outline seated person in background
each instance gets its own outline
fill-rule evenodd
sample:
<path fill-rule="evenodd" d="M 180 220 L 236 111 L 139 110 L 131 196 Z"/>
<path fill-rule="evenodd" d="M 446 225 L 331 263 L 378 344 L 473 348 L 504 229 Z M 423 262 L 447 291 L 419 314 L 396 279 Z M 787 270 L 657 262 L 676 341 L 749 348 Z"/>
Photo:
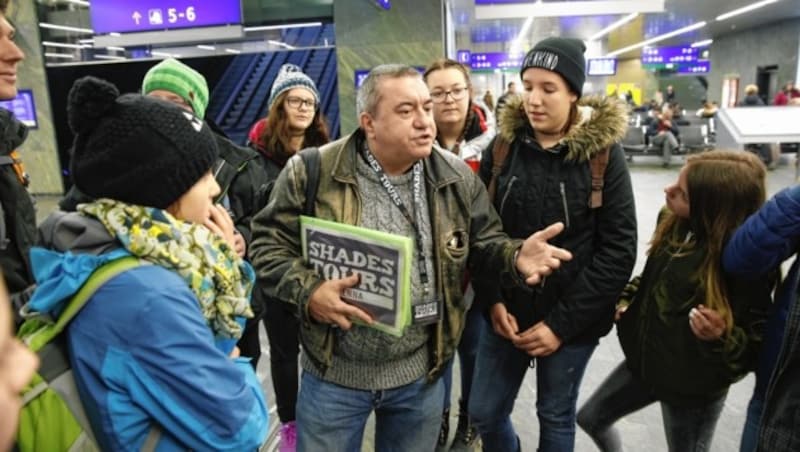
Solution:
<path fill-rule="evenodd" d="M 678 103 L 673 103 L 670 107 L 673 117 L 672 121 L 677 125 L 690 125 L 689 120 L 685 118 L 684 113 L 683 107 Z"/>
<path fill-rule="evenodd" d="M 670 163 L 672 153 L 679 149 L 679 130 L 672 120 L 672 109 L 665 109 L 661 114 L 658 120 L 651 123 L 647 134 L 651 136 L 650 141 L 651 145 L 662 150 L 662 166 L 666 168 Z"/>
<path fill-rule="evenodd" d="M 761 106 L 765 105 L 764 102 L 758 94 L 759 92 L 758 85 L 750 84 L 745 87 L 745 96 L 740 103 L 739 106 Z"/>
<path fill-rule="evenodd" d="M 649 128 L 653 123 L 657 123 L 660 118 L 660 107 L 651 102 L 648 112 L 647 116 L 642 120 L 642 125 Z"/>
<path fill-rule="evenodd" d="M 800 91 L 794 87 L 794 83 L 790 81 L 786 83 L 782 89 L 777 92 L 773 103 L 777 106 L 783 105 L 787 105 L 791 104 L 793 99 L 800 99 Z"/>
<path fill-rule="evenodd" d="M 115 85 L 87 76 L 76 81 L 68 96 L 68 122 L 75 135 L 71 169 L 77 188 L 95 201 L 79 205 L 77 212 L 55 211 L 40 227 L 40 242 L 44 248 L 34 248 L 30 255 L 37 286 L 29 306 L 33 312 L 56 316 L 96 269 L 113 260 L 127 256 L 137 257 L 143 264 L 119 274 L 98 289 L 67 327 L 66 338 L 76 384 L 100 450 L 138 450 L 154 428 L 161 429 L 157 450 L 254 450 L 264 441 L 268 426 L 268 411 L 258 379 L 247 360 L 232 360 L 239 354 L 234 342 L 241 336 L 245 317 L 253 317 L 249 299 L 254 279 L 252 268 L 235 253 L 234 224 L 224 208 L 211 202 L 221 191 L 211 172 L 218 157 L 214 136 L 201 119 L 169 102 L 133 94 L 120 96 Z"/>
<path fill-rule="evenodd" d="M 705 100 L 702 107 L 696 111 L 696 116 L 703 118 L 711 118 L 715 117 L 718 109 L 716 103 L 711 101 Z"/>
<path fill-rule="evenodd" d="M 771 146 L 767 143 L 749 143 L 745 145 L 745 149 L 758 155 L 768 168 L 772 169 L 772 160 Z M 745 96 L 739 104 L 740 107 L 764 106 L 765 104 L 762 98 L 758 95 L 759 91 L 758 87 L 754 84 L 746 85 L 745 92 Z"/>

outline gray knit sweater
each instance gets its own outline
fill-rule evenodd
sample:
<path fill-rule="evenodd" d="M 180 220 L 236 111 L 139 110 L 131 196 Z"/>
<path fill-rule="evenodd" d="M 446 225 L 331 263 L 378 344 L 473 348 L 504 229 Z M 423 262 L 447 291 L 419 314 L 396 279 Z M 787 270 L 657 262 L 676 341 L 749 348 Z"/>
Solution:
<path fill-rule="evenodd" d="M 343 386 L 363 390 L 378 390 L 394 388 L 408 384 L 425 376 L 429 367 L 430 354 L 428 345 L 431 326 L 410 325 L 399 338 L 368 327 L 355 325 L 349 331 L 335 330 L 336 340 L 332 364 L 323 375 L 304 354 L 302 360 L 302 365 L 305 370 L 322 379 Z M 357 180 L 362 203 L 361 226 L 381 231 L 415 238 L 414 229 L 392 202 L 375 173 L 362 158 L 357 158 Z M 432 258 L 431 226 L 427 201 L 423 194 L 421 205 L 415 207 L 412 192 L 412 170 L 400 176 L 387 176 L 397 189 L 399 195 L 407 209 L 414 215 L 414 208 L 423 213 L 418 224 L 422 235 L 427 257 L 425 264 L 429 275 L 435 275 Z M 429 301 L 421 299 L 422 289 L 420 281 L 416 246 L 412 263 L 412 305 Z"/>

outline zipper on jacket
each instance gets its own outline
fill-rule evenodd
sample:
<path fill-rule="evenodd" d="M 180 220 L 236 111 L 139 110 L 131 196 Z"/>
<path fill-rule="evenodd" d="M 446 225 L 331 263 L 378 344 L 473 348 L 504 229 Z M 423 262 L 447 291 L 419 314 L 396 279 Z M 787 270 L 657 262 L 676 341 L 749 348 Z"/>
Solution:
<path fill-rule="evenodd" d="M 565 182 L 560 182 L 559 184 L 560 188 L 560 192 L 562 203 L 565 219 L 565 228 L 570 228 L 570 219 L 567 200 L 566 195 Z"/>
<path fill-rule="evenodd" d="M 501 201 L 500 208 L 498 214 L 500 216 L 502 216 L 505 204 L 513 186 L 517 179 L 517 176 L 512 176 L 508 185 L 508 187 Z"/>

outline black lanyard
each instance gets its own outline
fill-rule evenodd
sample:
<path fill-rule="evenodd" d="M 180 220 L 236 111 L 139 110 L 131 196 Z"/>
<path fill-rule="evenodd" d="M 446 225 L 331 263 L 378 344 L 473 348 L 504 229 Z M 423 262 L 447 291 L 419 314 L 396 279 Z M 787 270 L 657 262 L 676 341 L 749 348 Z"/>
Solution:
<path fill-rule="evenodd" d="M 424 250 L 422 235 L 417 222 L 402 201 L 393 183 L 389 180 L 382 167 L 365 144 L 363 150 L 364 157 L 369 165 L 376 173 L 380 181 L 381 186 L 385 189 L 390 198 L 412 227 L 414 229 L 418 254 L 418 263 L 420 278 L 423 290 L 423 295 L 426 296 L 429 292 L 429 277 L 426 266 L 426 254 Z M 421 204 L 422 188 L 422 174 L 423 166 L 421 161 L 417 161 L 412 168 L 413 177 L 412 181 L 413 185 L 413 189 L 414 213 L 417 214 L 421 209 L 415 208 Z"/>

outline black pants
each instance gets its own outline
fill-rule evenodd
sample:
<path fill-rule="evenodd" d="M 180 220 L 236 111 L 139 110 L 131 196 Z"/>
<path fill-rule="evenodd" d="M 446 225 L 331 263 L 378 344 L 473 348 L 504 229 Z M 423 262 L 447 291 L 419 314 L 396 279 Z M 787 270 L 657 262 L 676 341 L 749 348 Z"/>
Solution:
<path fill-rule="evenodd" d="M 290 422 L 295 420 L 295 409 L 297 401 L 299 376 L 298 367 L 299 343 L 299 320 L 297 316 L 297 306 L 277 300 L 269 299 L 266 303 L 266 309 L 264 321 L 270 346 L 270 363 L 278 415 L 282 423 Z"/>
<path fill-rule="evenodd" d="M 244 357 L 250 358 L 252 366 L 256 370 L 261 355 L 261 351 L 259 333 L 259 323 L 263 313 L 259 312 L 254 316 L 256 317 L 247 320 L 242 336 L 237 343 L 241 356 Z"/>

